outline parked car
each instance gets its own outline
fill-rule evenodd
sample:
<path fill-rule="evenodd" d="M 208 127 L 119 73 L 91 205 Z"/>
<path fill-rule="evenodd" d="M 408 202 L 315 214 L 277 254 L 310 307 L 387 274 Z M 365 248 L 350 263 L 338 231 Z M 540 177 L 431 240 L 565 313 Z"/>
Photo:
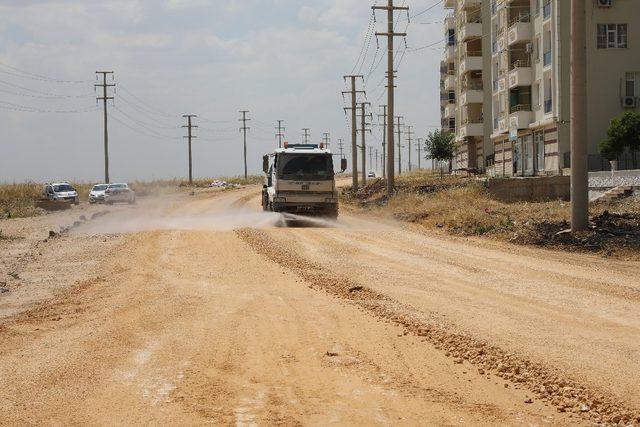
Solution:
<path fill-rule="evenodd" d="M 79 204 L 79 197 L 77 191 L 70 184 L 65 182 L 45 184 L 43 188 L 43 198 L 47 200 L 62 202 L 67 202 L 75 204 Z"/>
<path fill-rule="evenodd" d="M 103 203 L 105 200 L 105 192 L 109 185 L 107 184 L 96 184 L 91 190 L 89 194 L 89 203 L 93 204 L 98 203 Z"/>
<path fill-rule="evenodd" d="M 105 203 L 110 205 L 116 203 L 125 203 L 134 204 L 136 200 L 135 193 L 126 183 L 117 183 L 115 184 L 110 184 L 105 191 Z"/>
<path fill-rule="evenodd" d="M 372 171 L 368 173 L 367 176 L 367 177 L 371 178 L 375 178 L 376 176 L 375 172 Z"/>

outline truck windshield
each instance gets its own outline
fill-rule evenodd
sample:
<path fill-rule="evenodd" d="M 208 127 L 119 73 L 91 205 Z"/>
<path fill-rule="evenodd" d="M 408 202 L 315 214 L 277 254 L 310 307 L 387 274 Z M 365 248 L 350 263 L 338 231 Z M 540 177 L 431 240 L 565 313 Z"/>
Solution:
<path fill-rule="evenodd" d="M 54 191 L 57 192 L 68 192 L 75 191 L 73 187 L 67 184 L 64 184 L 60 185 L 54 185 Z"/>
<path fill-rule="evenodd" d="M 316 155 L 292 154 L 281 154 L 277 159 L 278 167 L 279 177 L 283 179 L 296 179 L 321 180 L 332 179 L 334 174 L 333 167 L 332 157 L 326 154 Z"/>

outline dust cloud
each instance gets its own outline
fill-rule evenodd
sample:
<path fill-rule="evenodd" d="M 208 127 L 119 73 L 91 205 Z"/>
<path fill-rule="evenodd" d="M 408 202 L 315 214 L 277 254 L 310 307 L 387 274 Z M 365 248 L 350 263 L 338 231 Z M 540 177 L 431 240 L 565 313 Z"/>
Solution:
<path fill-rule="evenodd" d="M 105 208 L 106 214 L 78 226 L 72 232 L 80 234 L 125 234 L 149 231 L 170 230 L 214 230 L 229 231 L 241 228 L 307 227 L 325 228 L 338 226 L 337 222 L 319 218 L 313 218 L 295 215 L 266 212 L 246 205 L 238 207 L 231 204 L 225 204 L 214 206 L 202 205 L 195 209 L 170 203 L 164 204 L 156 202 L 135 206 L 120 206 Z"/>

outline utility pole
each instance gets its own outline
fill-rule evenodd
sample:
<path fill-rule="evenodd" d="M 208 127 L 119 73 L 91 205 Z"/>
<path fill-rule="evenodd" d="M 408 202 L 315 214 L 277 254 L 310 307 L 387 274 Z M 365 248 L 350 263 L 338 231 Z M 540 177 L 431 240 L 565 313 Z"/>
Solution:
<path fill-rule="evenodd" d="M 586 131 L 587 121 L 586 107 L 587 97 L 586 64 L 586 8 L 584 0 L 571 0 L 571 67 L 570 78 L 571 94 L 570 98 L 571 114 L 570 120 L 571 172 L 571 231 L 576 232 L 586 230 L 589 224 L 588 201 L 588 168 L 586 143 L 587 139 Z"/>
<path fill-rule="evenodd" d="M 369 146 L 369 168 L 370 170 L 374 170 L 373 163 L 373 147 L 371 146 Z"/>
<path fill-rule="evenodd" d="M 394 136 L 394 126 L 393 122 L 395 109 L 394 92 L 395 87 L 394 84 L 395 77 L 394 72 L 394 37 L 405 37 L 407 33 L 399 33 L 394 31 L 394 12 L 397 10 L 410 10 L 405 6 L 394 6 L 394 0 L 388 0 L 387 6 L 372 6 L 373 10 L 387 10 L 387 32 L 376 32 L 376 36 L 387 36 L 387 45 L 388 49 L 387 60 L 387 96 L 388 94 L 387 107 L 388 124 L 387 131 L 387 140 L 389 143 L 387 146 L 387 192 L 389 196 L 393 195 L 395 182 L 394 169 L 394 148 L 392 143 Z"/>
<path fill-rule="evenodd" d="M 417 139 L 418 145 L 417 144 L 418 159 L 418 169 L 421 170 L 421 153 L 423 138 L 419 138 Z"/>
<path fill-rule="evenodd" d="M 247 166 L 247 132 L 250 128 L 246 126 L 247 122 L 251 120 L 246 117 L 249 112 L 248 110 L 241 110 L 242 118 L 238 120 L 241 121 L 243 125 L 240 129 L 241 132 L 243 132 L 244 152 L 244 175 L 245 181 L 248 177 Z"/>
<path fill-rule="evenodd" d="M 96 71 L 96 76 L 98 79 L 98 75 L 102 75 L 102 83 L 93 85 L 95 88 L 100 87 L 102 88 L 102 96 L 97 98 L 98 101 L 103 100 L 104 128 L 104 168 L 105 184 L 110 184 L 109 165 L 108 138 L 108 118 L 107 101 L 115 98 L 108 95 L 108 87 L 115 87 L 115 83 L 107 84 L 107 75 L 111 75 L 113 80 L 114 71 Z"/>
<path fill-rule="evenodd" d="M 199 127 L 192 124 L 192 118 L 198 117 L 195 115 L 183 115 L 182 117 L 187 119 L 187 125 L 181 127 L 188 129 L 188 135 L 183 138 L 188 138 L 188 157 L 189 179 L 189 185 L 191 186 L 193 185 L 192 162 L 192 139 L 198 138 L 193 135 L 192 129 Z"/>
<path fill-rule="evenodd" d="M 277 125 L 276 129 L 278 133 L 275 135 L 278 139 L 278 148 L 282 148 L 282 140 L 285 136 L 283 132 L 285 131 L 285 128 L 281 124 L 285 121 L 283 120 L 277 120 L 278 125 Z"/>
<path fill-rule="evenodd" d="M 330 133 L 326 132 L 324 133 L 323 134 L 323 138 L 322 138 L 324 145 L 325 148 L 328 149 L 330 144 Z"/>
<path fill-rule="evenodd" d="M 343 143 L 343 139 L 341 138 L 339 138 L 339 143 L 340 157 L 341 159 L 344 158 L 343 152 L 343 148 L 344 144 Z"/>
<path fill-rule="evenodd" d="M 372 105 L 368 102 L 362 102 L 358 104 L 360 108 L 361 112 L 361 129 L 360 131 L 362 136 L 361 155 L 362 175 L 362 179 L 363 185 L 366 184 L 367 177 L 366 174 L 366 133 L 371 131 L 366 127 L 371 124 L 366 122 L 366 118 L 372 116 L 366 114 L 366 105 Z"/>
<path fill-rule="evenodd" d="M 308 144 L 309 143 L 310 133 L 310 128 L 304 128 L 302 129 L 303 133 L 303 138 L 304 144 Z"/>
<path fill-rule="evenodd" d="M 412 171 L 411 154 L 411 148 L 412 138 L 414 134 L 412 125 L 407 125 L 406 128 L 407 128 L 406 135 L 407 133 L 408 147 L 408 171 L 410 172 Z"/>
<path fill-rule="evenodd" d="M 401 153 L 401 138 L 402 128 L 403 124 L 401 124 L 401 120 L 403 119 L 403 116 L 396 116 L 397 124 L 397 136 L 398 158 L 398 175 L 400 176 L 402 172 Z M 390 142 L 389 147 L 391 147 L 394 145 Z"/>
<path fill-rule="evenodd" d="M 351 85 L 350 91 L 344 91 L 343 94 L 351 94 L 351 107 L 346 107 L 344 111 L 351 110 L 352 144 L 352 186 L 354 191 L 358 189 L 358 177 L 357 154 L 357 113 L 356 106 L 358 93 L 364 93 L 364 91 L 360 91 L 356 89 L 356 79 L 359 78 L 364 79 L 363 75 L 344 75 L 345 82 L 349 78 Z"/>
<path fill-rule="evenodd" d="M 385 162 L 386 152 L 386 145 L 387 132 L 386 134 L 387 126 L 387 105 L 381 105 L 379 106 L 384 109 L 382 114 L 378 114 L 378 118 L 383 118 L 383 130 L 382 153 L 382 174 L 383 178 L 386 178 L 386 166 Z"/>
<path fill-rule="evenodd" d="M 376 170 L 377 170 L 381 169 L 379 167 L 379 155 L 378 150 L 376 147 L 375 152 L 376 166 Z"/>

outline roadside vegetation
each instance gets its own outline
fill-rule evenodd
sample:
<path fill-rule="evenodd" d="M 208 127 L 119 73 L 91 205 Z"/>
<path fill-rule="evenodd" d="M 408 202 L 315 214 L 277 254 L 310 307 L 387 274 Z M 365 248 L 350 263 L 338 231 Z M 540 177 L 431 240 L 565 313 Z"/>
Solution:
<path fill-rule="evenodd" d="M 593 252 L 608 256 L 640 259 L 640 198 L 634 197 L 607 204 L 595 204 L 591 206 L 591 227 L 589 231 L 575 235 L 568 233 L 570 214 L 570 203 L 560 200 L 544 202 L 522 202 L 506 203 L 493 198 L 486 188 L 483 180 L 446 175 L 442 179 L 438 173 L 428 172 L 413 172 L 396 179 L 397 194 L 389 200 L 386 196 L 384 182 L 379 179 L 370 182 L 356 192 L 352 192 L 350 187 L 345 188 L 342 195 L 342 201 L 351 208 L 370 212 L 456 235 L 467 236 L 482 236 L 521 244 L 575 251 Z"/>
<path fill-rule="evenodd" d="M 35 201 L 39 199 L 42 193 L 43 183 L 27 182 L 24 183 L 0 184 L 0 219 L 28 217 L 43 214 L 42 210 L 35 207 Z M 189 186 L 188 180 L 180 179 L 155 180 L 151 181 L 133 181 L 128 183 L 139 198 L 170 190 L 196 188 L 207 188 L 215 181 L 224 181 L 229 184 L 240 185 L 248 185 L 261 183 L 263 179 L 261 176 L 249 176 L 246 180 L 242 177 L 200 178 L 193 181 L 193 187 Z M 93 184 L 83 183 L 71 183 L 78 192 L 81 201 L 86 201 Z"/>

